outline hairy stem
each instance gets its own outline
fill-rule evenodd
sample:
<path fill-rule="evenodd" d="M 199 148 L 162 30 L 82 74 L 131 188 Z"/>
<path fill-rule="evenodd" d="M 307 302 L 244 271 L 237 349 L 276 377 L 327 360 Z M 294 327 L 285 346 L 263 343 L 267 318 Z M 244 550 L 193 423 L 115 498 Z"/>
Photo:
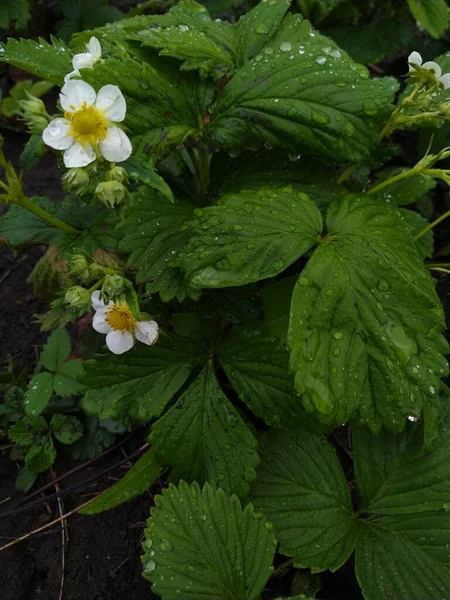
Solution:
<path fill-rule="evenodd" d="M 80 234 L 81 232 L 68 224 L 53 216 L 45 210 L 40 207 L 31 200 L 22 194 L 22 195 L 14 199 L 11 203 L 21 206 L 37 216 L 41 219 L 53 226 L 67 233 L 74 234 Z"/>

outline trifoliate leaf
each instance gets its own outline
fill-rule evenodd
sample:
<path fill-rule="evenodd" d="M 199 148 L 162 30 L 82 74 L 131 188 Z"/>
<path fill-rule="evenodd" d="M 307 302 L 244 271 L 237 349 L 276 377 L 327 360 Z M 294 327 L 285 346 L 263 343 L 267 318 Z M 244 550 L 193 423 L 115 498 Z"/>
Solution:
<path fill-rule="evenodd" d="M 214 179 L 218 186 L 217 192 L 221 195 L 251 189 L 258 190 L 263 187 L 284 188 L 289 184 L 295 191 L 306 193 L 321 210 L 325 208 L 335 199 L 343 195 L 346 190 L 335 182 L 339 175 L 333 176 L 333 167 L 310 158 L 304 158 L 298 153 L 289 154 L 272 149 L 259 152 L 246 152 L 241 154 L 236 158 L 226 160 L 221 152 L 213 159 L 211 167 Z"/>
<path fill-rule="evenodd" d="M 70 445 L 83 436 L 83 427 L 80 421 L 75 417 L 70 415 L 54 414 L 50 422 L 50 428 L 53 435 L 59 442 Z"/>
<path fill-rule="evenodd" d="M 153 425 L 150 441 L 158 458 L 164 464 L 172 467 L 171 479 L 177 481 L 184 479 L 201 483 L 208 481 L 216 488 L 221 487 L 226 491 L 244 497 L 248 494 L 249 485 L 256 477 L 255 468 L 259 462 L 256 450 L 257 442 L 239 414 L 224 394 L 218 382 L 211 365 L 207 365 L 196 379 L 170 410 L 158 421 Z"/>
<path fill-rule="evenodd" d="M 446 0 L 407 0 L 410 9 L 415 19 L 435 38 L 441 37 L 449 26 L 450 14 Z"/>
<path fill-rule="evenodd" d="M 357 578 L 366 600 L 447 600 L 450 577 L 448 542 L 448 511 L 396 516 L 378 516 L 358 521 L 358 538 L 355 569 Z"/>
<path fill-rule="evenodd" d="M 136 278 L 137 283 L 147 283 L 147 293 L 159 293 L 163 301 L 168 301 L 176 297 L 181 302 L 189 292 L 189 286 L 183 281 L 184 277 L 179 268 L 170 266 L 180 251 L 184 249 L 187 243 L 189 236 L 188 232 L 182 230 L 182 226 L 192 215 L 193 206 L 185 203 L 172 203 L 156 195 L 139 195 L 125 220 L 118 228 L 117 232 L 121 240 L 119 246 L 120 250 L 129 255 L 128 262 L 128 268 L 137 269 Z"/>
<path fill-rule="evenodd" d="M 292 301 L 288 342 L 291 348 L 291 368 L 296 372 L 295 384 L 307 411 L 311 411 L 323 423 L 337 425 L 353 418 L 377 432 L 383 424 L 392 431 L 402 431 L 406 416 L 420 414 L 423 404 L 436 396 L 440 377 L 446 374 L 448 366 L 442 355 L 448 347 L 440 332 L 444 329 L 442 309 L 434 288 L 434 282 L 424 267 L 421 256 L 414 245 L 409 228 L 405 226 L 398 211 L 362 196 L 349 195 L 331 204 L 327 214 L 327 234 L 297 282 Z"/>
<path fill-rule="evenodd" d="M 281 189 L 262 188 L 256 191 L 244 191 L 222 197 L 220 205 L 194 210 L 196 218 L 187 225 L 191 237 L 187 248 L 180 253 L 179 263 L 193 287 L 201 288 L 217 288 L 242 285 L 277 275 L 301 256 L 314 245 L 322 227 L 322 219 L 318 209 L 306 194 L 295 192 L 291 187 Z"/>
<path fill-rule="evenodd" d="M 289 354 L 284 346 L 277 339 L 261 337 L 259 330 L 249 334 L 243 334 L 217 348 L 219 360 L 241 401 L 245 403 L 255 415 L 264 420 L 269 426 L 292 425 L 302 419 L 303 412 L 300 401 L 295 392 L 293 377 L 288 368 L 289 360 Z"/>
<path fill-rule="evenodd" d="M 38 438 L 28 451 L 25 457 L 25 466 L 31 471 L 38 473 L 45 471 L 51 467 L 56 457 L 56 451 L 50 434 L 48 434 Z"/>
<path fill-rule="evenodd" d="M 329 39 L 312 30 L 310 24 L 298 15 L 287 15 L 277 34 L 255 59 L 243 66 L 227 84 L 219 100 L 212 108 L 210 135 L 215 144 L 228 150 L 241 149 L 243 145 L 253 147 L 268 144 L 295 152 L 304 151 L 339 162 L 349 161 L 358 162 L 369 154 L 378 144 L 377 128 L 379 120 L 389 116 L 391 109 L 389 105 L 397 88 L 397 81 L 387 78 L 370 81 L 368 71 L 362 66 L 355 63 Z"/>
<path fill-rule="evenodd" d="M 10 440 L 22 446 L 29 446 L 33 444 L 36 439 L 40 437 L 47 428 L 47 424 L 44 418 L 40 416 L 30 416 L 22 419 L 10 427 L 8 431 L 8 436 Z"/>
<path fill-rule="evenodd" d="M 49 370 L 54 371 L 63 364 L 70 354 L 71 350 L 71 343 L 69 333 L 65 330 L 57 330 L 50 335 L 46 343 L 40 356 L 40 361 L 45 368 Z"/>
<path fill-rule="evenodd" d="M 58 85 L 62 85 L 64 81 L 64 76 L 72 70 L 72 57 L 66 45 L 51 35 L 51 44 L 40 37 L 38 41 L 27 39 L 19 39 L 9 38 L 8 43 L 0 45 L 0 62 L 5 62 L 34 75 L 48 80 Z"/>
<path fill-rule="evenodd" d="M 352 552 L 356 542 L 357 524 L 352 512 L 352 504 L 346 480 L 335 451 L 323 436 L 310 433 L 301 427 L 296 433 L 275 429 L 264 435 L 260 452 L 261 460 L 257 482 L 251 493 L 251 499 L 257 509 L 261 509 L 275 526 L 275 534 L 280 544 L 279 553 L 293 557 L 295 566 L 301 568 L 310 568 L 314 573 L 328 569 L 334 571 L 344 564 Z"/>
<path fill-rule="evenodd" d="M 25 396 L 25 411 L 27 415 L 37 415 L 41 414 L 48 404 L 53 393 L 53 381 L 54 377 L 52 373 L 47 372 L 43 372 L 34 376 L 29 383 Z"/>
<path fill-rule="evenodd" d="M 152 448 L 143 454 L 139 459 L 119 481 L 110 488 L 98 496 L 79 512 L 82 514 L 96 514 L 111 509 L 140 495 L 150 488 L 161 473 L 161 467 L 157 462 Z"/>
<path fill-rule="evenodd" d="M 53 383 L 54 390 L 57 395 L 63 397 L 70 397 L 79 394 L 83 391 L 84 387 L 81 381 L 84 371 L 82 362 L 78 360 L 71 360 L 60 367 L 55 375 Z"/>
<path fill-rule="evenodd" d="M 84 362 L 86 374 L 83 383 L 89 388 L 81 402 L 83 406 L 93 403 L 100 406 L 99 414 L 102 419 L 111 418 L 122 418 L 128 414 L 137 420 L 146 422 L 160 414 L 166 405 L 186 381 L 195 366 L 204 360 L 204 350 L 193 342 L 172 336 L 161 336 L 155 346 L 150 347 L 139 344 L 132 352 L 124 355 L 97 355 L 95 359 Z"/>
<path fill-rule="evenodd" d="M 158 594 L 165 600 L 176 600 L 180 598 L 199 598 L 221 600 L 258 600 L 270 573 L 276 545 L 271 525 L 249 505 L 243 510 L 237 496 L 227 497 L 223 490 L 213 491 L 210 485 L 206 484 L 202 491 L 196 483 L 189 486 L 182 481 L 177 488 L 171 485 L 155 498 L 156 507 L 151 509 L 151 514 L 145 534 L 147 539 L 142 544 L 145 554 L 143 558 L 144 577 L 154 583 Z"/>
<path fill-rule="evenodd" d="M 364 26 L 358 27 L 354 25 L 345 26 L 341 25 L 325 29 L 324 33 L 330 37 L 353 58 L 356 62 L 364 64 L 377 63 L 388 57 L 393 57 L 402 50 L 411 46 L 413 39 L 413 29 L 410 24 L 388 17 L 373 23 L 364 23 Z"/>

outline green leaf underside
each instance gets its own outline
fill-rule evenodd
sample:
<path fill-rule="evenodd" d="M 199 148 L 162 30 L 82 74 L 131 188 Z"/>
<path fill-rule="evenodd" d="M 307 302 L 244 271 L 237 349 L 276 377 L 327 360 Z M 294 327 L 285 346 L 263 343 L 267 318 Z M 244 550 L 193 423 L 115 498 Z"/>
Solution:
<path fill-rule="evenodd" d="M 71 351 L 71 343 L 69 333 L 65 330 L 57 330 L 50 335 L 46 343 L 40 356 L 40 361 L 45 368 L 51 371 L 55 371 L 68 357 Z"/>
<path fill-rule="evenodd" d="M 444 329 L 442 309 L 434 289 L 434 282 L 427 272 L 399 213 L 387 206 L 381 213 L 378 202 L 362 196 L 349 195 L 332 204 L 327 215 L 327 229 L 332 240 L 321 244 L 313 255 L 298 281 L 293 294 L 288 342 L 291 348 L 291 367 L 296 373 L 295 384 L 307 411 L 313 412 L 318 419 L 327 424 L 339 425 L 351 418 L 368 425 L 375 432 L 383 425 L 394 432 L 403 429 L 406 415 L 420 415 L 423 404 L 436 397 L 440 377 L 446 374 L 448 366 L 442 355 L 448 347 L 440 332 Z"/>
<path fill-rule="evenodd" d="M 227 491 L 243 496 L 248 495 L 249 485 L 256 477 L 255 468 L 259 462 L 256 450 L 256 440 L 236 410 L 221 389 L 211 365 L 207 365 L 196 379 L 170 410 L 158 421 L 153 425 L 150 441 L 158 458 L 165 464 L 172 467 L 171 478 L 174 482 L 183 479 L 202 483 L 207 481 L 216 488 L 220 487 Z"/>
<path fill-rule="evenodd" d="M 178 489 L 172 485 L 155 498 L 156 508 L 152 508 L 143 548 L 146 553 L 143 558 L 144 576 L 155 584 L 155 590 L 165 600 L 175 600 L 179 598 L 197 600 L 257 600 L 269 576 L 276 545 L 273 535 L 273 527 L 259 514 L 255 513 L 250 504 L 244 510 L 236 496 L 227 497 L 222 489 L 215 493 L 207 483 L 201 491 L 196 483 L 189 487 L 185 482 L 181 482 Z"/>
<path fill-rule="evenodd" d="M 254 414 L 265 421 L 269 426 L 292 425 L 299 422 L 303 413 L 300 402 L 295 393 L 293 377 L 288 368 L 289 355 L 285 347 L 280 345 L 279 341 L 273 338 L 261 337 L 259 331 L 251 334 L 243 335 L 219 347 L 218 356 L 221 364 L 226 374 L 241 400 L 247 405 Z"/>
<path fill-rule="evenodd" d="M 51 398 L 53 391 L 53 374 L 48 372 L 43 372 L 34 376 L 30 382 L 27 390 L 25 394 L 25 412 L 29 415 L 37 415 L 43 412 Z"/>
<path fill-rule="evenodd" d="M 173 203 L 167 201 L 158 196 L 139 196 L 135 200 L 134 204 L 125 221 L 121 223 L 117 231 L 121 239 L 119 247 L 122 252 L 129 254 L 128 263 L 129 268 L 137 269 L 136 278 L 137 283 L 147 283 L 147 290 L 150 294 L 159 292 L 163 301 L 168 301 L 176 297 L 181 302 L 189 291 L 188 287 L 183 281 L 183 275 L 179 268 L 173 268 L 169 266 L 186 244 L 189 236 L 186 231 L 181 231 L 182 226 L 192 214 L 193 207 L 189 204 Z"/>
<path fill-rule="evenodd" d="M 364 428 L 355 428 L 353 432 L 353 443 L 355 458 L 355 469 L 358 486 L 365 512 L 381 515 L 397 515 L 426 512 L 450 507 L 450 430 L 448 424 L 449 410 L 443 402 L 443 425 L 441 429 L 441 436 L 432 451 L 425 451 L 423 441 L 423 423 L 408 423 L 404 431 L 397 435 L 382 430 L 376 437 Z"/>
<path fill-rule="evenodd" d="M 352 513 L 352 506 L 346 480 L 335 451 L 323 436 L 310 433 L 302 428 L 295 433 L 275 429 L 264 435 L 261 445 L 261 465 L 259 469 L 257 482 L 251 492 L 251 499 L 256 508 L 262 510 L 274 525 L 277 538 L 280 542 L 279 553 L 294 557 L 295 567 L 310 568 L 315 572 L 327 569 L 336 570 L 348 559 L 356 543 L 357 523 Z"/>
<path fill-rule="evenodd" d="M 66 74 L 73 70 L 71 62 L 72 57 L 67 46 L 56 38 L 51 37 L 51 44 L 41 38 L 37 41 L 25 39 L 18 40 L 13 38 L 9 38 L 7 44 L 1 45 L 5 52 L 0 52 L 0 62 L 5 62 L 27 72 L 51 81 L 56 84 L 62 85 Z"/>
<path fill-rule="evenodd" d="M 89 389 L 83 398 L 83 402 L 92 402 L 101 406 L 99 415 L 102 419 L 111 418 L 122 418 L 128 414 L 137 420 L 146 422 L 160 414 L 166 405 L 186 381 L 196 364 L 202 360 L 202 348 L 194 343 L 175 336 L 161 336 L 156 345 L 151 348 L 140 344 L 123 356 L 101 355 L 85 363 L 86 374 L 83 381 Z"/>
<path fill-rule="evenodd" d="M 161 468 L 155 459 L 153 450 L 149 448 L 117 483 L 97 497 L 79 512 L 82 514 L 96 514 L 108 510 L 132 499 L 137 496 L 142 494 L 152 486 L 161 473 Z"/>
<path fill-rule="evenodd" d="M 448 547 L 448 529 L 449 517 L 447 511 L 411 515 L 371 517 L 358 523 L 358 539 L 355 569 L 365 600 L 447 600 L 450 583 L 450 557 Z"/>
<path fill-rule="evenodd" d="M 179 263 L 185 271 L 192 286 L 200 288 L 215 288 L 242 285 L 277 275 L 301 256 L 314 245 L 322 227 L 322 219 L 319 211 L 306 194 L 296 192 L 289 187 L 282 189 L 263 188 L 253 191 L 244 191 L 222 197 L 220 205 L 195 210 L 196 219 L 187 224 L 191 237 L 188 247 L 180 254 Z"/>
<path fill-rule="evenodd" d="M 450 14 L 446 0 L 407 0 L 410 9 L 415 19 L 434 37 L 441 37 L 445 32 L 449 25 Z"/>
<path fill-rule="evenodd" d="M 226 86 L 220 99 L 214 106 L 210 129 L 212 140 L 220 147 L 229 149 L 266 144 L 315 154 L 338 161 L 360 161 L 378 144 L 376 123 L 381 118 L 388 115 L 391 109 L 389 105 L 397 88 L 397 83 L 391 79 L 370 80 L 367 69 L 355 63 L 329 39 L 312 30 L 311 25 L 298 15 L 287 15 L 277 34 L 256 58 L 239 70 Z"/>

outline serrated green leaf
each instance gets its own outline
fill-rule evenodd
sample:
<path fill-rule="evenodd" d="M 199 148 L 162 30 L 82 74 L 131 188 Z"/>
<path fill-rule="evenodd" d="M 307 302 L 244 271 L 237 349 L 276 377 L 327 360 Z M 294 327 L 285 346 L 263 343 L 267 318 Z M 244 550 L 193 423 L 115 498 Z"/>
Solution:
<path fill-rule="evenodd" d="M 189 204 L 169 202 L 159 196 L 139 195 L 125 221 L 118 226 L 117 233 L 121 239 L 119 245 L 120 250 L 129 255 L 128 262 L 128 268 L 137 269 L 136 278 L 137 283 L 147 283 L 147 293 L 159 293 L 163 301 L 168 301 L 176 297 L 181 301 L 185 298 L 186 294 L 190 295 L 189 287 L 183 280 L 183 275 L 178 267 L 174 268 L 169 265 L 181 250 L 186 246 L 189 235 L 186 231 L 181 230 L 183 225 L 192 215 L 193 206 Z"/>
<path fill-rule="evenodd" d="M 412 237 L 413 237 L 420 232 L 429 224 L 428 220 L 418 213 L 407 209 L 400 209 L 401 216 L 403 217 L 405 224 L 410 230 Z M 416 247 L 420 254 L 424 258 L 431 258 L 434 254 L 434 238 L 433 229 L 430 229 L 426 234 L 415 240 Z"/>
<path fill-rule="evenodd" d="M 242 153 L 237 158 L 226 160 L 221 152 L 212 163 L 212 171 L 214 179 L 219 182 L 218 191 L 219 195 L 251 189 L 258 190 L 263 187 L 285 188 L 289 184 L 295 191 L 306 193 L 321 210 L 327 207 L 332 201 L 345 193 L 346 189 L 336 183 L 337 173 L 335 179 L 330 173 L 333 168 L 331 164 L 327 165 L 316 160 L 302 157 L 298 152 L 290 154 L 272 149 L 259 152 Z"/>
<path fill-rule="evenodd" d="M 148 17 L 148 26 L 138 33 L 135 37 L 144 44 L 160 50 L 160 56 L 170 56 L 183 61 L 181 70 L 200 70 L 201 75 L 207 75 L 211 74 L 218 79 L 234 68 L 236 47 L 236 43 L 233 26 L 225 21 L 215 21 L 210 18 L 208 11 L 205 7 L 192 0 L 182 0 L 167 13 L 162 15 Z"/>
<path fill-rule="evenodd" d="M 81 381 L 84 371 L 82 362 L 78 360 L 72 360 L 59 367 L 54 377 L 53 386 L 55 394 L 62 397 L 68 397 L 79 394 L 83 391 L 84 387 Z"/>
<path fill-rule="evenodd" d="M 185 482 L 181 482 L 178 488 L 172 485 L 155 498 L 156 508 L 152 509 L 143 547 L 145 552 L 143 559 L 144 577 L 156 584 L 158 592 L 164 600 L 175 600 L 179 598 L 202 598 L 206 600 L 257 600 L 269 576 L 276 545 L 271 525 L 249 505 L 243 510 L 237 496 L 227 497 L 222 489 L 215 493 L 207 483 L 201 491 L 196 482 L 189 487 Z"/>
<path fill-rule="evenodd" d="M 260 453 L 261 459 L 257 482 L 251 492 L 251 499 L 255 507 L 263 511 L 275 526 L 275 534 L 280 543 L 279 552 L 293 557 L 295 566 L 301 568 L 310 568 L 314 572 L 330 569 L 334 571 L 344 564 L 354 549 L 357 533 L 357 523 L 352 513 L 352 505 L 346 479 L 334 449 L 323 436 L 309 433 L 306 429 L 302 428 L 294 433 L 286 430 L 272 430 L 263 437 Z"/>
<path fill-rule="evenodd" d="M 50 428 L 53 435 L 59 442 L 70 445 L 83 436 L 83 427 L 81 422 L 75 417 L 70 415 L 54 414 L 50 422 Z"/>
<path fill-rule="evenodd" d="M 71 342 L 69 334 L 66 330 L 57 330 L 50 335 L 46 343 L 40 356 L 40 361 L 45 368 L 52 371 L 56 371 L 64 362 L 70 354 L 71 350 Z"/>
<path fill-rule="evenodd" d="M 21 155 L 20 160 L 21 167 L 24 171 L 28 171 L 34 168 L 43 154 L 46 147 L 41 135 L 31 135 Z"/>
<path fill-rule="evenodd" d="M 419 414 L 424 404 L 436 396 L 440 377 L 446 374 L 448 366 L 442 355 L 448 347 L 440 332 L 444 329 L 442 309 L 435 291 L 433 280 L 425 269 L 421 258 L 413 243 L 409 228 L 405 226 L 398 212 L 364 196 L 350 195 L 330 205 L 327 215 L 328 238 L 314 253 L 298 281 L 293 294 L 288 342 L 291 348 L 291 367 L 296 373 L 296 389 L 301 394 L 304 407 L 324 423 L 338 425 L 352 418 L 367 425 L 376 432 L 383 424 L 392 431 L 402 431 L 405 417 Z"/>
<path fill-rule="evenodd" d="M 255 468 L 258 464 L 257 445 L 256 440 L 236 410 L 224 394 L 217 380 L 211 365 L 209 364 L 168 412 L 153 425 L 150 441 L 158 458 L 164 464 L 172 467 L 171 478 L 175 482 L 184 479 L 201 483 L 208 481 L 215 488 L 221 487 L 226 491 L 243 497 L 248 494 L 249 485 L 256 477 Z"/>
<path fill-rule="evenodd" d="M 446 0 L 407 0 L 410 9 L 414 17 L 434 38 L 442 37 L 449 26 L 450 14 L 448 5 Z"/>
<path fill-rule="evenodd" d="M 262 419 L 270 426 L 291 425 L 302 420 L 303 411 L 300 402 L 295 392 L 293 376 L 289 371 L 289 354 L 284 346 L 280 345 L 278 339 L 262 337 L 260 332 L 256 331 L 249 334 L 243 334 L 218 347 L 218 356 L 227 376 L 237 393 L 241 401 L 245 403 L 255 415 Z"/>
<path fill-rule="evenodd" d="M 29 383 L 25 396 L 25 413 L 28 415 L 40 415 L 46 407 L 53 393 L 53 381 L 54 377 L 52 373 L 47 372 L 43 372 L 35 375 Z"/>
<path fill-rule="evenodd" d="M 29 4 L 28 0 L 15 0 L 12 2 L 5 0 L 1 3 L 0 18 L 0 29 L 7 31 L 12 27 L 17 30 L 25 28 L 31 16 Z"/>
<path fill-rule="evenodd" d="M 314 23 L 320 22 L 340 4 L 341 4 L 346 0 L 298 0 L 299 9 L 303 16 Z"/>
<path fill-rule="evenodd" d="M 141 157 L 132 156 L 122 165 L 131 179 L 137 180 L 165 196 L 169 201 L 173 201 L 173 195 L 171 189 L 161 176 L 157 173 L 151 160 L 144 161 Z"/>
<path fill-rule="evenodd" d="M 40 416 L 30 416 L 22 419 L 10 427 L 8 431 L 8 436 L 10 440 L 22 446 L 28 446 L 34 443 L 34 442 L 47 428 L 47 424 L 44 418 Z"/>
<path fill-rule="evenodd" d="M 437 184 L 437 181 L 428 176 L 416 175 L 396 182 L 373 194 L 373 197 L 385 202 L 390 203 L 396 206 L 404 206 L 418 201 L 428 192 L 434 190 Z M 392 168 L 387 168 L 382 170 L 377 173 L 375 183 L 378 184 L 408 170 L 407 168 L 396 167 Z"/>
<path fill-rule="evenodd" d="M 210 134 L 214 143 L 225 149 L 240 149 L 244 145 L 257 147 L 266 144 L 296 152 L 304 151 L 339 162 L 347 161 L 360 162 L 378 145 L 377 129 L 379 120 L 389 116 L 392 109 L 389 105 L 397 88 L 397 82 L 389 78 L 370 80 L 368 70 L 354 62 L 329 39 L 313 31 L 309 23 L 297 15 L 287 15 L 277 34 L 260 55 L 240 69 L 227 84 L 219 100 L 212 108 Z"/>
<path fill-rule="evenodd" d="M 19 490 L 27 493 L 31 488 L 35 482 L 38 475 L 27 469 L 26 467 L 22 467 L 19 472 L 16 479 L 15 483 L 15 487 Z"/>
<path fill-rule="evenodd" d="M 155 458 L 153 450 L 149 448 L 116 484 L 98 496 L 79 512 L 82 514 L 96 514 L 113 508 L 122 504 L 143 493 L 152 486 L 161 473 L 161 468 Z"/>
<path fill-rule="evenodd" d="M 204 360 L 204 350 L 194 342 L 168 335 L 159 337 L 158 343 L 151 347 L 139 345 L 126 355 L 97 355 L 95 359 L 84 362 L 86 374 L 82 382 L 89 388 L 82 400 L 82 404 L 93 402 L 101 407 L 99 415 L 102 419 L 111 418 L 119 419 L 129 414 L 134 419 L 146 422 L 160 414 L 166 405 L 186 381 L 196 365 Z"/>
<path fill-rule="evenodd" d="M 8 422 L 15 422 L 22 418 L 24 414 L 24 390 L 20 387 L 16 385 L 9 385 L 5 391 L 3 397 L 3 402 L 0 406 L 0 415 L 5 415 Z M 5 373 L 9 375 L 9 372 Z"/>
<path fill-rule="evenodd" d="M 356 575 L 366 600 L 447 600 L 450 578 L 450 564 L 448 548 L 448 512 L 442 512 L 413 515 L 371 517 L 358 523 L 358 542 L 356 550 Z"/>
<path fill-rule="evenodd" d="M 235 35 L 237 36 L 240 59 L 240 65 L 252 59 L 261 52 L 274 35 L 290 5 L 289 0 L 276 0 L 272 2 L 260 2 L 251 10 L 240 18 L 235 28 Z"/>
<path fill-rule="evenodd" d="M 357 62 L 367 65 L 373 63 L 377 63 L 388 57 L 393 57 L 402 50 L 410 47 L 413 41 L 413 29 L 410 24 L 391 18 L 385 18 L 373 23 L 364 23 L 364 26 L 357 27 L 353 25 L 340 25 L 325 29 L 323 33 L 329 36 Z"/>
<path fill-rule="evenodd" d="M 401 434 L 395 435 L 383 430 L 376 437 L 365 428 L 354 428 L 353 433 L 353 442 L 356 478 L 365 513 L 374 513 L 378 515 L 399 515 L 424 512 L 448 508 L 450 501 L 450 471 L 448 466 L 450 461 L 450 432 L 448 426 L 449 411 L 444 403 L 445 409 L 445 426 L 442 430 L 441 437 L 431 452 L 424 449 L 423 438 L 423 423 L 409 423 Z"/>
<path fill-rule="evenodd" d="M 0 52 L 0 62 L 5 62 L 23 70 L 27 72 L 48 80 L 58 85 L 62 85 L 64 81 L 64 76 L 72 70 L 71 55 L 67 46 L 56 38 L 52 37 L 50 44 L 40 37 L 38 41 L 27 39 L 19 39 L 10 38 L 6 44 L 1 44 L 1 48 L 5 51 Z"/>
<path fill-rule="evenodd" d="M 177 264 L 180 264 L 192 286 L 200 288 L 217 288 L 242 285 L 277 275 L 301 256 L 314 245 L 322 227 L 322 219 L 318 209 L 306 194 L 296 192 L 291 188 L 278 189 L 262 188 L 256 191 L 244 191 L 222 197 L 220 205 L 195 210 L 196 219 L 186 224 L 191 235 L 188 246 L 181 253 Z"/>
<path fill-rule="evenodd" d="M 56 451 L 51 436 L 48 434 L 37 439 L 28 451 L 25 457 L 25 466 L 31 471 L 37 473 L 43 472 L 51 467 L 56 457 Z"/>

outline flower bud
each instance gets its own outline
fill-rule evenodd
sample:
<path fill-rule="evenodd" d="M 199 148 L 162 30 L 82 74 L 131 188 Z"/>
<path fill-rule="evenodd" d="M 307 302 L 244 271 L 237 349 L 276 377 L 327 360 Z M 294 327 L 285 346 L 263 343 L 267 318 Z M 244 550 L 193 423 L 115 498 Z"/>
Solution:
<path fill-rule="evenodd" d="M 95 193 L 99 200 L 108 206 L 112 208 L 116 205 L 121 203 L 125 199 L 127 195 L 127 191 L 124 185 L 118 181 L 106 181 L 108 182 L 103 182 L 97 185 Z"/>
<path fill-rule="evenodd" d="M 102 294 L 106 300 L 114 299 L 118 297 L 123 294 L 127 287 L 127 281 L 121 276 L 116 274 L 114 275 L 106 275 L 102 288 Z"/>
<path fill-rule="evenodd" d="M 117 181 L 120 183 L 128 184 L 128 176 L 125 169 L 123 167 L 117 166 L 113 166 L 115 167 L 111 168 L 108 174 L 108 180 L 111 181 Z"/>
<path fill-rule="evenodd" d="M 75 191 L 81 194 L 87 189 L 89 182 L 89 175 L 85 168 L 71 168 L 63 175 L 62 180 L 65 185 L 65 188 L 69 191 Z"/>
<path fill-rule="evenodd" d="M 88 279 L 90 275 L 89 268 L 86 258 L 82 255 L 75 255 L 68 261 L 68 269 L 71 274 L 77 277 L 82 281 Z"/>
<path fill-rule="evenodd" d="M 27 93 L 28 99 L 17 101 L 21 109 L 20 115 L 27 124 L 31 133 L 40 135 L 48 125 L 48 124 L 51 119 L 50 115 L 46 111 L 44 103 L 38 98 L 28 92 Z"/>
<path fill-rule="evenodd" d="M 75 286 L 70 288 L 66 291 L 64 299 L 65 303 L 70 305 L 73 308 L 81 309 L 85 312 L 89 312 L 91 308 L 91 296 L 90 292 L 86 289 L 80 286 Z"/>

